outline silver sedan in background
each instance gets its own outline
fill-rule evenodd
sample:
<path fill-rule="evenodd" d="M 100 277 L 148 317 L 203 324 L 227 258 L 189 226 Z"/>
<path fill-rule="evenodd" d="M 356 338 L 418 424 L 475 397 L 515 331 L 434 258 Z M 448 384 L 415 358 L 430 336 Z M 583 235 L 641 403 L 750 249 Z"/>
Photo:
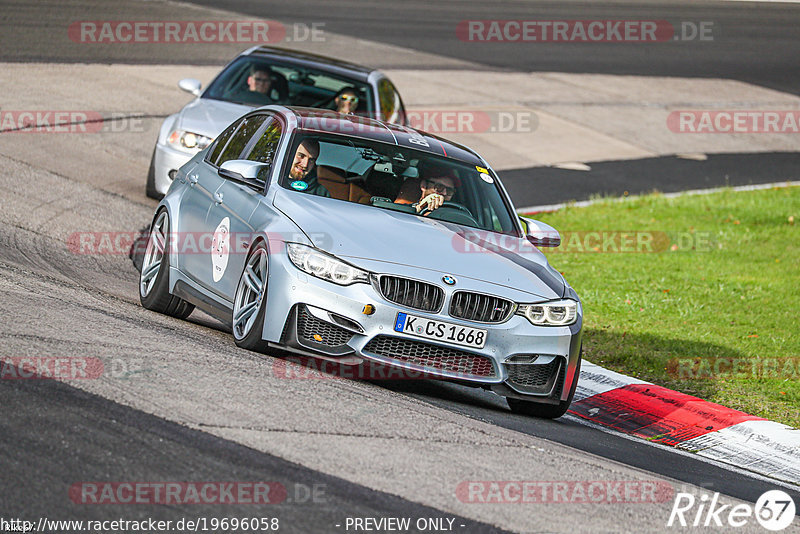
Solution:
<path fill-rule="evenodd" d="M 559 417 L 568 409 L 577 384 L 581 359 L 582 306 L 576 293 L 536 247 L 559 245 L 559 233 L 543 223 L 518 217 L 496 173 L 473 150 L 406 127 L 351 115 L 270 105 L 240 117 L 181 169 L 154 214 L 139 281 L 141 302 L 148 309 L 184 318 L 197 306 L 230 326 L 236 345 L 258 351 L 278 350 L 353 365 L 372 361 L 404 373 L 485 388 L 506 398 L 511 410 L 542 417 Z"/>
<path fill-rule="evenodd" d="M 179 167 L 204 148 L 231 122 L 253 108 L 273 103 L 336 110 L 335 99 L 339 91 L 350 89 L 355 114 L 394 123 L 406 123 L 406 114 L 402 100 L 393 83 L 378 70 L 327 57 L 268 46 L 260 46 L 246 50 L 225 66 L 204 91 L 197 79 L 180 80 L 179 87 L 197 97 L 177 113 L 166 118 L 162 124 L 151 160 L 146 185 L 146 195 L 153 198 L 161 198 L 167 190 Z"/>

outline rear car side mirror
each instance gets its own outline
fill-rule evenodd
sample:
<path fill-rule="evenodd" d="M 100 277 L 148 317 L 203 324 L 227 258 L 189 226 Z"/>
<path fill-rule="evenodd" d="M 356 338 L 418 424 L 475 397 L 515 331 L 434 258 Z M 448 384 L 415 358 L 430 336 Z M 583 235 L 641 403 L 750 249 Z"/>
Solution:
<path fill-rule="evenodd" d="M 549 225 L 540 221 L 524 217 L 519 217 L 526 229 L 526 239 L 535 246 L 540 247 L 558 247 L 561 243 L 561 237 L 559 233 L 556 229 Z"/>
<path fill-rule="evenodd" d="M 177 86 L 182 90 L 191 94 L 195 96 L 199 96 L 201 92 L 202 85 L 200 81 L 195 79 L 190 78 L 186 78 L 179 81 Z"/>

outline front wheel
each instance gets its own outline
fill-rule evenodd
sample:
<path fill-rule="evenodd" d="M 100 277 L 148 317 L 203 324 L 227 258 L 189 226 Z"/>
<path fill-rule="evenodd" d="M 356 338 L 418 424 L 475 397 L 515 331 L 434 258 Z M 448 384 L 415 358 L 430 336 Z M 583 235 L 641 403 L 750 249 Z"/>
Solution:
<path fill-rule="evenodd" d="M 147 309 L 182 319 L 188 317 L 194 309 L 193 305 L 176 296 L 169 294 L 169 217 L 166 209 L 162 209 L 158 213 L 150 231 L 142 263 L 139 285 L 140 303 Z"/>
<path fill-rule="evenodd" d="M 567 400 L 559 402 L 559 404 L 544 404 L 513 398 L 506 398 L 507 403 L 513 413 L 527 415 L 541 418 L 554 419 L 560 417 L 566 413 L 572 402 L 579 378 L 582 358 L 582 349 L 581 347 L 576 369 L 575 377 L 571 386 Z"/>
<path fill-rule="evenodd" d="M 265 303 L 267 287 L 269 263 L 266 245 L 262 242 L 258 242 L 253 248 L 247 260 L 243 271 L 240 277 L 235 295 L 232 317 L 232 330 L 235 342 L 240 347 L 259 352 L 266 352 L 268 345 L 262 338 L 266 307 Z"/>

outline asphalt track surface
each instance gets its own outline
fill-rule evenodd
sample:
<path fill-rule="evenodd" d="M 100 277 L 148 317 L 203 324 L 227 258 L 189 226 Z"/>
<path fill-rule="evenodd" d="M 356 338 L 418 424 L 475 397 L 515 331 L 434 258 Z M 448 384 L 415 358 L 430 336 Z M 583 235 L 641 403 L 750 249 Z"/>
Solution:
<path fill-rule="evenodd" d="M 410 2 L 399 4 L 342 2 L 333 11 L 326 2 L 229 2 L 223 7 L 249 15 L 285 21 L 325 20 L 327 30 L 463 59 L 493 69 L 731 77 L 798 94 L 800 51 L 800 11 L 793 6 L 736 4 L 668 5 L 652 2 L 598 6 L 579 3 L 509 3 L 502 6 L 476 2 L 462 4 Z M 280 516 L 287 532 L 327 532 L 344 516 L 456 517 L 436 509 L 323 473 L 209 433 L 190 428 L 68 385 L 49 381 L 0 381 L 0 406 L 11 407 L 0 420 L 0 443 L 3 448 L 0 514 L 107 519 L 116 515 L 171 518 L 198 515 L 195 508 L 167 507 L 117 508 L 74 506 L 63 495 L 75 480 L 277 480 L 289 488 L 325 484 L 327 498 L 324 504 L 283 506 L 259 511 Z M 113 343 L 139 341 L 144 349 L 163 339 L 210 337 L 216 350 L 237 354 L 229 335 L 219 331 L 219 324 L 199 316 L 184 324 L 170 321 L 165 327 L 151 314 L 130 311 L 131 290 L 103 260 L 62 262 L 64 255 L 49 256 L 46 224 L 31 240 L 27 229 L 7 228 L 0 235 L 0 257 L 7 280 L 34 289 L 36 306 L 54 308 L 38 316 L 21 295 L 4 296 L 3 312 L 14 319 L 3 335 L 11 346 L 24 347 L 18 325 L 45 317 L 54 324 L 60 314 L 75 333 L 74 350 L 84 335 L 80 315 L 98 312 L 100 318 L 133 326 L 142 339 L 123 337 Z M 373 385 L 458 415 L 572 447 L 623 464 L 751 502 L 774 485 L 767 481 L 694 459 L 665 448 L 631 440 L 590 427 L 569 416 L 553 422 L 510 415 L 502 400 L 483 392 L 444 383 L 382 383 Z M 447 36 L 457 21 L 469 18 L 529 18 L 534 8 L 537 18 L 661 18 L 672 21 L 713 20 L 721 29 L 721 38 L 704 48 L 678 42 L 671 51 L 655 48 L 642 55 L 626 45 L 609 45 L 590 58 L 579 44 L 563 47 L 537 46 L 535 50 L 463 46 Z M 692 175 L 691 188 L 696 188 L 698 179 L 711 186 L 779 181 L 790 178 L 798 166 L 797 154 L 712 155 L 704 162 L 664 158 L 595 164 L 589 172 L 535 169 L 542 180 L 556 178 L 563 187 L 536 198 L 535 204 L 582 199 L 594 194 L 613 194 L 686 189 L 674 176 Z M 209 55 L 191 51 L 184 55 L 128 47 L 115 54 L 92 57 L 93 51 L 50 48 L 31 32 L 30 36 L 12 46 L 3 41 L 2 61 L 126 62 L 139 63 L 218 63 L 232 55 L 225 51 Z M 108 16 L 117 6 L 93 2 L 51 3 L 47 16 L 34 16 L 26 4 L 2 1 L 0 8 L 27 14 L 23 26 L 40 27 L 76 18 L 121 19 L 124 15 Z M 30 329 L 32 352 L 63 351 L 71 343 Z M 504 181 L 514 195 L 516 180 L 530 172 L 529 168 L 504 172 Z M 469 532 L 497 532 L 495 527 L 459 518 Z M 651 178 L 634 190 L 619 176 L 642 176 L 645 170 Z M 20 22 L 9 16 L 2 21 L 5 29 Z M 730 43 L 733 28 L 746 37 Z M 201 515 L 213 516 L 220 510 L 206 509 Z M 514 198 L 517 205 L 526 205 L 526 198 Z M 799 504 L 800 492 L 788 490 Z M 225 508 L 228 517 L 241 510 Z M 104 202 L 101 194 L 91 204 Z"/>
<path fill-rule="evenodd" d="M 595 4 L 581 1 L 537 2 L 524 0 L 497 2 L 477 0 L 432 2 L 417 0 L 399 2 L 303 0 L 288 2 L 277 0 L 199 0 L 192 4 L 278 21 L 285 24 L 322 22 L 326 31 L 464 60 L 492 69 L 669 76 L 714 77 L 737 79 L 800 95 L 800 25 L 796 4 L 732 2 L 674 2 L 644 1 Z M 43 0 L 34 4 L 13 0 L 0 1 L 3 11 L 14 10 L 22 15 L 0 21 L 3 60 L 42 61 L 50 60 L 155 63 L 216 63 L 231 56 L 192 46 L 167 51 L 145 45 L 109 50 L 69 44 L 52 47 L 54 40 L 41 38 L 59 33 L 64 20 L 125 20 L 134 12 L 139 20 L 157 20 L 176 11 L 158 2 L 120 4 L 116 2 Z M 586 43 L 465 43 L 455 37 L 455 27 L 462 20 L 528 20 L 665 20 L 678 28 L 682 22 L 711 22 L 713 41 L 692 40 L 645 44 L 621 43 L 593 43 L 589 54 Z M 389 57 L 382 68 L 395 67 Z"/>
<path fill-rule="evenodd" d="M 703 2 L 662 2 L 658 1 L 594 3 L 582 1 L 537 2 L 522 0 L 502 2 L 489 2 L 480 0 L 431 2 L 418 0 L 400 2 L 354 1 L 337 2 L 335 7 L 324 0 L 305 0 L 301 2 L 246 0 L 225 1 L 226 9 L 255 16 L 276 19 L 285 23 L 316 21 L 324 22 L 326 30 L 478 63 L 489 68 L 519 71 L 549 71 L 583 73 L 628 74 L 658 76 L 716 77 L 738 79 L 800 95 L 797 72 L 800 65 L 800 30 L 797 6 L 784 4 Z M 540 43 L 521 45 L 514 43 L 469 43 L 454 38 L 454 28 L 463 20 L 530 20 L 665 20 L 678 28 L 682 22 L 711 22 L 713 41 L 675 41 L 668 46 L 659 44 L 605 43 L 592 45 L 591 54 L 584 43 Z M 218 7 L 220 2 L 201 0 L 194 4 Z"/>
<path fill-rule="evenodd" d="M 57 381 L 2 380 L 0 384 L 0 404 L 17 408 L 6 411 L 0 422 L 0 442 L 4 451 L 1 516 L 8 518 L 23 510 L 30 516 L 57 518 L 79 517 L 85 520 L 104 520 L 118 516 L 135 519 L 173 520 L 198 517 L 197 507 L 187 504 L 164 506 L 153 504 L 141 506 L 137 514 L 131 514 L 130 507 L 122 504 L 103 506 L 81 505 L 64 498 L 75 480 L 104 480 L 108 473 L 124 471 L 128 481 L 249 481 L 266 480 L 279 483 L 286 492 L 277 494 L 268 504 L 217 504 L 205 506 L 201 515 L 207 517 L 253 517 L 255 505 L 260 517 L 281 518 L 281 532 L 304 533 L 333 531 L 336 524 L 345 524 L 346 516 L 387 517 L 446 517 L 440 511 L 320 473 L 287 461 L 123 406 Z M 499 532 L 498 528 L 448 514 L 464 531 L 480 533 Z"/>
<path fill-rule="evenodd" d="M 704 162 L 672 156 L 631 160 L 589 163 L 590 170 L 586 171 L 544 167 L 498 171 L 503 183 L 519 208 L 560 203 L 575 200 L 586 200 L 599 196 L 615 197 L 656 192 L 668 193 L 692 190 L 753 185 L 755 183 L 777 183 L 797 180 L 800 167 L 800 153 L 779 152 L 773 153 L 739 154 L 709 154 Z"/>

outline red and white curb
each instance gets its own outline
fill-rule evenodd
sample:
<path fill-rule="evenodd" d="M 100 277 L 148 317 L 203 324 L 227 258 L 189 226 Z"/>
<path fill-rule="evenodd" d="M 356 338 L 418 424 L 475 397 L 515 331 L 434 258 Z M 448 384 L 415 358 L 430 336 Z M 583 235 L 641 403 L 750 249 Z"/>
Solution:
<path fill-rule="evenodd" d="M 714 461 L 727 464 L 796 485 L 800 483 L 800 430 L 710 402 L 614 372 L 584 360 L 574 399 L 569 412 L 595 424 L 650 441 L 675 447 Z"/>

